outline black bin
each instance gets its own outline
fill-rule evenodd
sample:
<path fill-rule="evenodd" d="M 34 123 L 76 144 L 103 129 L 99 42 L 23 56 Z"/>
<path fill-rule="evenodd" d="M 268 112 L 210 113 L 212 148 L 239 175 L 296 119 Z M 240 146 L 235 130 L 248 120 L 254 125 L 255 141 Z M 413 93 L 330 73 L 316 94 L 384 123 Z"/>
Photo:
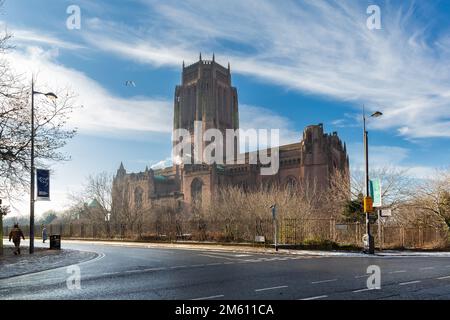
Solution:
<path fill-rule="evenodd" d="M 61 235 L 50 235 L 50 249 L 53 250 L 60 250 L 61 248 Z"/>

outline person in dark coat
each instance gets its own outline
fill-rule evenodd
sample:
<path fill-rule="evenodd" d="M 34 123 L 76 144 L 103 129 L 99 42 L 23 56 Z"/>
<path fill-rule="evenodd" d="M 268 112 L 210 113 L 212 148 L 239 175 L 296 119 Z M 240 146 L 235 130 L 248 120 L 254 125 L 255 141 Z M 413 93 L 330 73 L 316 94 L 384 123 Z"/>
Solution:
<path fill-rule="evenodd" d="M 45 242 L 48 238 L 48 234 L 47 230 L 45 226 L 43 226 L 42 233 L 42 239 L 44 244 Z"/>
<path fill-rule="evenodd" d="M 24 241 L 25 239 L 25 238 L 22 231 L 19 227 L 17 223 L 13 226 L 15 227 L 10 231 L 9 236 L 9 242 L 11 242 L 11 238 L 12 239 L 15 246 L 14 254 L 16 255 L 19 254 L 20 256 L 20 247 L 21 237 Z"/>

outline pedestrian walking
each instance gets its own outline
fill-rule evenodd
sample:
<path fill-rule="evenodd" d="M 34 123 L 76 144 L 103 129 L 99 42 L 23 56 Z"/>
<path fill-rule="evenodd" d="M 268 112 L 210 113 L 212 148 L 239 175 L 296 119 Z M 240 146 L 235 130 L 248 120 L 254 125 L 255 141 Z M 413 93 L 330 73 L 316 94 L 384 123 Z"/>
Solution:
<path fill-rule="evenodd" d="M 42 239 L 44 244 L 45 242 L 48 238 L 48 235 L 47 230 L 45 226 L 43 226 L 42 233 Z"/>
<path fill-rule="evenodd" d="M 17 223 L 16 223 L 11 231 L 9 235 L 9 242 L 11 242 L 11 238 L 12 239 L 15 246 L 14 253 L 16 255 L 20 254 L 20 247 L 21 237 L 24 241 L 25 239 L 25 238 L 22 231 L 19 227 Z"/>

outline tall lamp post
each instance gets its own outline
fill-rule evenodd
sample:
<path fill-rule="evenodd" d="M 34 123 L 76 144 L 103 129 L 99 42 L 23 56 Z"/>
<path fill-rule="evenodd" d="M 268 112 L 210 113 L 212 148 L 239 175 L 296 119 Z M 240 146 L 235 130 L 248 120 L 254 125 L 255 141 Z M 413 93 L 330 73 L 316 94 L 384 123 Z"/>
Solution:
<path fill-rule="evenodd" d="M 43 95 L 50 99 L 57 99 L 57 97 L 54 93 L 50 92 L 46 93 L 39 92 L 34 90 L 34 79 L 32 76 L 31 97 L 31 150 L 30 161 L 31 159 L 30 175 L 31 179 L 30 184 L 30 218 L 29 253 L 32 254 L 34 253 L 34 214 L 35 200 L 34 196 L 35 192 L 35 183 L 34 150 L 35 129 L 34 122 L 34 95 Z"/>
<path fill-rule="evenodd" d="M 366 119 L 365 110 L 363 106 L 363 128 L 364 132 L 363 133 L 364 143 L 365 165 L 365 203 L 370 196 L 369 183 L 369 170 L 368 147 L 368 133 L 366 129 Z M 365 216 L 366 222 L 366 233 L 368 245 L 368 249 L 367 254 L 374 254 L 375 250 L 374 245 L 374 240 L 371 234 L 370 229 L 370 223 L 369 218 L 370 210 L 367 205 L 364 205 Z M 370 117 L 374 118 L 382 116 L 382 112 L 376 111 Z"/>

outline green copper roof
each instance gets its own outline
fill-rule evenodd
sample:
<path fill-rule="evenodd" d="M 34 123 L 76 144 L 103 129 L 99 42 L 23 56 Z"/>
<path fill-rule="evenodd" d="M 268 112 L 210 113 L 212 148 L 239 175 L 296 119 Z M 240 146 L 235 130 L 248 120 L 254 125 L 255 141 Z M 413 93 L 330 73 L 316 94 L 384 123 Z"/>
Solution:
<path fill-rule="evenodd" d="M 96 199 L 93 199 L 88 205 L 89 208 L 99 208 L 101 207 L 99 203 Z"/>
<path fill-rule="evenodd" d="M 165 176 L 159 175 L 155 175 L 154 178 L 156 181 L 161 181 L 159 182 L 166 181 L 169 179 Z"/>

